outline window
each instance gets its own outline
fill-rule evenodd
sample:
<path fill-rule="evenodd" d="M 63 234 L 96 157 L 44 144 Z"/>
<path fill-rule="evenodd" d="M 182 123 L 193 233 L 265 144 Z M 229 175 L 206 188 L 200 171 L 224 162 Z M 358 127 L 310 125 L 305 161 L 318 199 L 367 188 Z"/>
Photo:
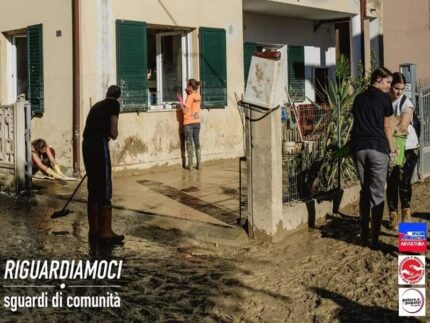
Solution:
<path fill-rule="evenodd" d="M 42 25 L 34 25 L 27 28 L 20 33 L 13 34 L 8 37 L 9 41 L 8 48 L 8 102 L 15 102 L 20 94 L 24 94 L 26 99 L 31 103 L 32 115 L 41 115 L 44 110 L 43 67 L 43 50 Z"/>
<path fill-rule="evenodd" d="M 292 100 L 301 102 L 305 100 L 305 73 L 304 50 L 304 46 L 288 46 L 288 75 L 289 93 Z"/>
<path fill-rule="evenodd" d="M 15 66 L 16 72 L 15 74 L 16 78 L 15 84 L 16 88 L 15 99 L 19 94 L 24 94 L 26 99 L 28 98 L 28 74 L 27 51 L 27 34 L 22 35 L 17 35 L 12 37 L 12 43 L 16 51 L 16 62 Z"/>
<path fill-rule="evenodd" d="M 117 67 L 118 83 L 122 89 L 123 112 L 130 111 L 140 111 L 176 108 L 178 92 L 184 95 L 186 81 L 189 77 L 189 64 L 188 60 L 189 36 L 188 30 L 180 30 L 176 27 L 162 26 L 147 26 L 145 22 L 117 21 Z"/>
<path fill-rule="evenodd" d="M 188 46 L 189 42 L 188 33 L 185 31 L 167 31 L 154 28 L 148 30 L 148 87 L 150 99 L 149 103 L 152 109 L 167 109 L 175 107 L 178 101 L 177 96 L 178 93 L 185 95 L 186 82 L 189 77 Z"/>

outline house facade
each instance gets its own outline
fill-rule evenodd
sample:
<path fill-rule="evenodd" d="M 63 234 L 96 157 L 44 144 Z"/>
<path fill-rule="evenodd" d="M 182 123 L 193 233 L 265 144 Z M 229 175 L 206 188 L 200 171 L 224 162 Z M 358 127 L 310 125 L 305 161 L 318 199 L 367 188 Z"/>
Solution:
<path fill-rule="evenodd" d="M 71 1 L 59 0 L 30 1 L 21 0 L 17 1 L 2 1 L 0 11 L 0 101 L 3 105 L 15 102 L 19 94 L 24 93 L 28 99 L 32 91 L 33 105 L 34 111 L 44 110 L 43 117 L 36 117 L 32 119 L 33 139 L 40 137 L 45 138 L 56 150 L 61 163 L 71 167 L 72 151 L 72 31 Z"/>
<path fill-rule="evenodd" d="M 2 103 L 14 102 L 19 93 L 25 93 L 33 106 L 32 138 L 43 138 L 56 149 L 59 161 L 65 166 L 79 170 L 83 168 L 79 149 L 86 116 L 92 104 L 103 98 L 109 84 L 119 84 L 122 89 L 122 109 L 119 120 L 120 134 L 117 141 L 110 143 L 113 168 L 147 168 L 152 166 L 180 163 L 183 155 L 180 131 L 180 115 L 176 111 L 177 92 L 184 94 L 186 79 L 195 78 L 202 82 L 203 109 L 201 138 L 203 160 L 238 157 L 243 155 L 243 127 L 235 96 L 243 93 L 242 36 L 242 2 L 238 0 L 204 1 L 146 0 L 101 0 L 79 1 L 74 0 L 12 1 L 2 1 L 0 25 L 0 97 Z"/>
<path fill-rule="evenodd" d="M 180 164 L 184 158 L 184 148 L 181 132 L 181 117 L 176 108 L 178 92 L 183 94 L 187 78 L 196 78 L 202 82 L 203 107 L 201 136 L 203 161 L 238 157 L 244 154 L 242 116 L 235 100 L 243 94 L 251 55 L 257 50 L 269 50 L 288 45 L 288 91 L 293 100 L 300 104 L 318 100 L 318 87 L 325 83 L 329 74 L 334 71 L 336 59 L 341 53 L 352 60 L 352 73 L 357 75 L 358 63 L 371 48 L 362 37 L 369 32 L 362 11 L 363 1 L 355 0 L 222 0 L 216 1 L 176 0 L 44 0 L 40 1 L 16 0 L 3 0 L 0 15 L 0 102 L 4 104 L 14 102 L 20 93 L 26 94 L 33 106 L 32 139 L 43 137 L 57 152 L 57 157 L 61 164 L 76 171 L 84 171 L 80 149 L 86 116 L 92 104 L 103 98 L 109 84 L 119 84 L 123 90 L 122 109 L 119 120 L 120 136 L 111 145 L 112 162 L 115 169 L 134 168 L 147 168 L 157 165 Z M 378 21 L 376 30 L 380 32 Z"/>
<path fill-rule="evenodd" d="M 243 0 L 244 43 L 245 74 L 247 69 L 246 61 L 252 52 L 256 50 L 268 50 L 286 45 L 288 46 L 288 81 L 290 98 L 297 103 L 309 103 L 309 101 L 319 101 L 318 94 L 318 86 L 324 85 L 329 74 L 334 71 L 337 57 L 341 54 L 352 60 L 352 73 L 357 73 L 358 61 L 362 59 L 362 55 L 360 1 L 354 0 L 299 1 L 287 0 Z"/>

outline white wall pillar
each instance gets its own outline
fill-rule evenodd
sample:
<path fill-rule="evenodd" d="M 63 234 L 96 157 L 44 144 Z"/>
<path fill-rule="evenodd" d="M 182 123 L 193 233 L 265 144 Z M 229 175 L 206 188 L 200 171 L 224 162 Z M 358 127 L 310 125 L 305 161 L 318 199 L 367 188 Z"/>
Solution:
<path fill-rule="evenodd" d="M 351 18 L 351 26 L 350 30 L 351 34 L 351 69 L 352 75 L 355 79 L 358 75 L 359 70 L 358 69 L 360 61 L 363 62 L 362 51 L 362 40 L 361 19 L 360 15 L 356 15 Z"/>
<path fill-rule="evenodd" d="M 282 218 L 283 210 L 282 179 L 283 175 L 282 164 L 282 134 L 281 107 L 286 101 L 287 78 L 288 72 L 287 46 L 280 48 L 281 57 L 280 61 L 270 61 L 253 57 L 248 78 L 245 100 L 267 100 L 268 107 L 273 110 L 267 115 L 263 112 L 251 111 L 251 124 L 248 129 L 251 134 L 251 140 L 248 144 L 248 209 L 251 218 L 249 224 L 256 238 L 264 238 L 274 239 L 282 233 Z M 272 82 L 269 84 L 265 81 L 270 78 Z M 259 75 L 262 70 L 264 75 Z M 264 60 L 271 63 L 263 63 Z"/>
<path fill-rule="evenodd" d="M 250 157 L 251 165 L 250 173 L 252 180 L 248 182 L 251 186 L 249 203 L 249 207 L 252 215 L 252 230 L 258 239 L 270 237 L 274 237 L 278 232 L 278 226 L 281 220 L 282 214 L 282 152 L 281 111 L 277 109 L 269 115 L 261 120 L 252 123 L 251 129 L 252 137 L 252 144 Z M 254 119 L 260 118 L 263 114 L 256 112 L 252 112 L 250 116 Z"/>

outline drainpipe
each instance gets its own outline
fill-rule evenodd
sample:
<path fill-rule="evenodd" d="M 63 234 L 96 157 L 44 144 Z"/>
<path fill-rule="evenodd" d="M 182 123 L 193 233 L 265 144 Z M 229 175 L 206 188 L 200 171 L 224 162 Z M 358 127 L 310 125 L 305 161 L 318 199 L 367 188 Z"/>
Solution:
<path fill-rule="evenodd" d="M 80 86 L 80 72 L 81 68 L 80 55 L 80 0 L 72 0 L 72 33 L 73 55 L 73 160 L 74 176 L 80 176 L 80 103 L 81 99 Z"/>

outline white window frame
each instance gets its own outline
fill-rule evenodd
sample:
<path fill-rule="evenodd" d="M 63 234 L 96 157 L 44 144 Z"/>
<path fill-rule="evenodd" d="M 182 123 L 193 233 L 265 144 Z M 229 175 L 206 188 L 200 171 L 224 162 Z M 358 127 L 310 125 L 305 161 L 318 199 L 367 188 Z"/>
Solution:
<path fill-rule="evenodd" d="M 18 34 L 9 36 L 9 40 L 7 43 L 7 66 L 6 70 L 7 76 L 6 78 L 7 82 L 7 104 L 11 104 L 16 102 L 18 96 L 17 89 L 17 55 L 16 42 L 16 38 L 27 38 L 27 34 Z"/>
<path fill-rule="evenodd" d="M 150 107 L 155 108 L 162 108 L 166 102 L 163 100 L 163 80 L 162 69 L 163 59 L 161 49 L 161 37 L 166 36 L 181 35 L 182 67 L 182 85 L 183 91 L 182 96 L 185 97 L 186 93 L 185 91 L 186 87 L 186 83 L 191 71 L 190 70 L 191 65 L 190 62 L 190 55 L 189 55 L 191 46 L 190 41 L 190 33 L 183 31 L 176 31 L 174 32 L 162 32 L 156 34 L 156 57 L 157 79 L 157 104 Z"/>

